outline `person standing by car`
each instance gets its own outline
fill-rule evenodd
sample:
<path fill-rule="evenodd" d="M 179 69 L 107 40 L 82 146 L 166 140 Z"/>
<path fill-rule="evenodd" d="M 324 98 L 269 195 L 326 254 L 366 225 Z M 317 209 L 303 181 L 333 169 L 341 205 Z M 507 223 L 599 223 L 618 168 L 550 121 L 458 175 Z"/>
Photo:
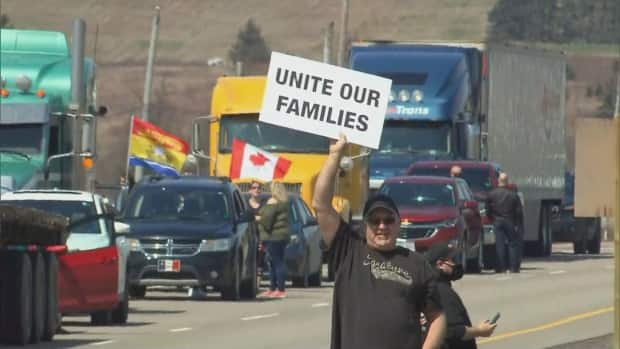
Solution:
<path fill-rule="evenodd" d="M 364 223 L 362 232 L 358 232 L 344 221 L 332 205 L 336 177 L 347 142 L 345 136 L 341 135 L 339 140 L 329 148 L 329 155 L 317 179 L 313 204 L 323 237 L 322 245 L 335 272 L 335 281 L 332 314 L 331 349 L 394 349 L 398 348 L 427 349 L 439 349 L 445 333 L 445 319 L 435 285 L 434 271 L 424 257 L 417 253 L 396 245 L 400 227 L 400 216 L 394 201 L 385 194 L 377 195 L 367 201 L 363 210 Z M 423 344 L 420 321 L 420 312 L 424 314 L 429 323 L 428 333 Z"/>
<path fill-rule="evenodd" d="M 495 269 L 497 273 L 505 272 L 508 265 L 509 272 L 520 273 L 520 268 L 522 236 L 518 228 L 522 226 L 523 220 L 523 214 L 521 202 L 516 192 L 508 187 L 508 175 L 505 173 L 501 173 L 498 179 L 498 187 L 489 192 L 486 205 L 487 209 L 487 214 L 493 222 L 493 227 L 496 239 L 496 250 L 497 256 Z M 508 256 L 506 256 L 506 246 L 508 246 Z"/>
<path fill-rule="evenodd" d="M 475 338 L 480 337 L 489 337 L 494 331 L 497 325 L 486 321 L 481 322 L 478 326 L 473 326 L 465 306 L 461 298 L 452 287 L 452 282 L 456 281 L 462 278 L 464 270 L 462 265 L 455 263 L 454 258 L 458 256 L 460 252 L 458 248 L 451 244 L 444 242 L 432 245 L 426 253 L 426 258 L 433 268 L 434 267 L 437 273 L 437 287 L 440 297 L 442 306 L 446 315 L 447 327 L 446 339 L 441 349 L 477 349 Z"/>
<path fill-rule="evenodd" d="M 284 260 L 284 254 L 286 246 L 289 240 L 289 208 L 288 195 L 286 189 L 282 183 L 278 182 L 272 182 L 270 187 L 272 196 L 259 210 L 259 222 L 260 239 L 265 245 L 269 257 L 270 277 L 270 289 L 260 295 L 272 298 L 285 298 L 286 266 Z"/>
<path fill-rule="evenodd" d="M 249 193 L 250 195 L 248 202 L 250 209 L 255 216 L 258 216 L 260 208 L 266 203 L 260 197 L 262 190 L 262 184 L 254 179 L 251 184 Z"/>

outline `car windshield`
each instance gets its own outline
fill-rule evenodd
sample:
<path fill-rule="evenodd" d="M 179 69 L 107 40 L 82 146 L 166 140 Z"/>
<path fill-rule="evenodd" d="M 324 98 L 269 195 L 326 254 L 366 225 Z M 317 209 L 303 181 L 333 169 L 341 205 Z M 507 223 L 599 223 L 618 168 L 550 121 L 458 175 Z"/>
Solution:
<path fill-rule="evenodd" d="M 463 168 L 461 177 L 467 182 L 472 191 L 477 192 L 486 192 L 492 190 L 492 184 L 489 170 L 484 168 Z M 444 168 L 414 168 L 410 174 L 412 175 L 435 176 L 450 177 L 450 168 L 446 167 Z"/>
<path fill-rule="evenodd" d="M 69 218 L 71 223 L 84 219 L 88 217 L 97 215 L 97 213 L 93 202 L 81 201 L 40 200 L 3 200 L 2 204 L 9 204 L 17 206 L 33 208 L 62 215 Z M 101 232 L 99 223 L 96 219 L 91 221 L 87 221 L 82 224 L 76 225 L 71 231 L 72 234 L 100 234 Z"/>
<path fill-rule="evenodd" d="M 455 206 L 455 199 L 454 188 L 452 184 L 418 183 L 385 183 L 379 192 L 389 195 L 395 202 L 399 206 L 417 207 L 440 206 Z"/>
<path fill-rule="evenodd" d="M 220 139 L 219 149 L 223 153 L 230 153 L 232 149 L 233 138 L 237 138 L 264 150 L 269 151 L 283 153 L 328 153 L 329 142 L 327 138 L 265 123 L 259 122 L 257 113 L 243 116 L 227 116 L 221 118 Z"/>
<path fill-rule="evenodd" d="M 41 152 L 42 126 L 41 124 L 19 124 L 17 125 L 0 125 L 0 151 L 14 151 L 26 154 L 36 154 Z"/>
<path fill-rule="evenodd" d="M 434 151 L 440 153 L 446 153 L 450 151 L 450 125 L 443 123 L 419 123 L 395 121 L 387 121 L 384 126 L 379 147 L 379 152 L 427 152 Z"/>
<path fill-rule="evenodd" d="M 129 219 L 172 220 L 177 220 L 198 221 L 216 224 L 232 220 L 232 214 L 227 196 L 221 191 L 204 189 L 188 188 L 163 187 L 147 187 L 132 194 L 129 199 L 129 204 L 126 208 L 124 214 L 124 218 Z"/>

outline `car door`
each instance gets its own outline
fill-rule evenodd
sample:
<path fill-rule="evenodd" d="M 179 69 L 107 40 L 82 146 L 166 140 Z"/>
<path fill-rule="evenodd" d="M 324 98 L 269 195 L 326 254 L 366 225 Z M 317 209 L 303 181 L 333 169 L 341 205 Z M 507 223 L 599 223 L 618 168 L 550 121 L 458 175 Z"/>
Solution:
<path fill-rule="evenodd" d="M 67 243 L 68 252 L 59 258 L 60 309 L 62 313 L 79 312 L 90 312 L 96 310 L 113 309 L 119 301 L 118 286 L 119 274 L 118 265 L 119 261 L 118 248 L 112 237 L 112 232 L 106 229 L 104 219 L 97 219 L 94 223 L 98 231 L 94 233 L 72 233 L 70 239 Z M 96 211 L 101 214 L 101 207 Z"/>

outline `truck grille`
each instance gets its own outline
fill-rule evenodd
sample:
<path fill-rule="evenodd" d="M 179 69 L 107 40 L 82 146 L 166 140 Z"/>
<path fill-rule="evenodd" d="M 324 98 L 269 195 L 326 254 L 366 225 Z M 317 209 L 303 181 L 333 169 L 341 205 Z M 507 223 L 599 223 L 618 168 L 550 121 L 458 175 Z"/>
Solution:
<path fill-rule="evenodd" d="M 191 256 L 197 254 L 199 251 L 201 240 L 197 239 L 155 239 L 150 238 L 146 239 L 140 239 L 140 243 L 142 248 L 147 255 L 152 255 L 172 257 L 176 257 Z"/>
<path fill-rule="evenodd" d="M 435 233 L 436 229 L 434 226 L 419 226 L 411 225 L 413 226 L 402 227 L 401 225 L 400 232 L 400 237 L 407 239 L 417 239 L 429 237 Z"/>

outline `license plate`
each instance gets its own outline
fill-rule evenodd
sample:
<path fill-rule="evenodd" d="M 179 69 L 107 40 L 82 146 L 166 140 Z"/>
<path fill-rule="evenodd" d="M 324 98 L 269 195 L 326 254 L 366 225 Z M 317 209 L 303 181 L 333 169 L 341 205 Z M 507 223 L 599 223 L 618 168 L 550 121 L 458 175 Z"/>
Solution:
<path fill-rule="evenodd" d="M 158 272 L 180 272 L 181 270 L 181 261 L 177 259 L 173 260 L 160 260 L 162 259 L 158 260 L 158 266 L 157 268 Z"/>

